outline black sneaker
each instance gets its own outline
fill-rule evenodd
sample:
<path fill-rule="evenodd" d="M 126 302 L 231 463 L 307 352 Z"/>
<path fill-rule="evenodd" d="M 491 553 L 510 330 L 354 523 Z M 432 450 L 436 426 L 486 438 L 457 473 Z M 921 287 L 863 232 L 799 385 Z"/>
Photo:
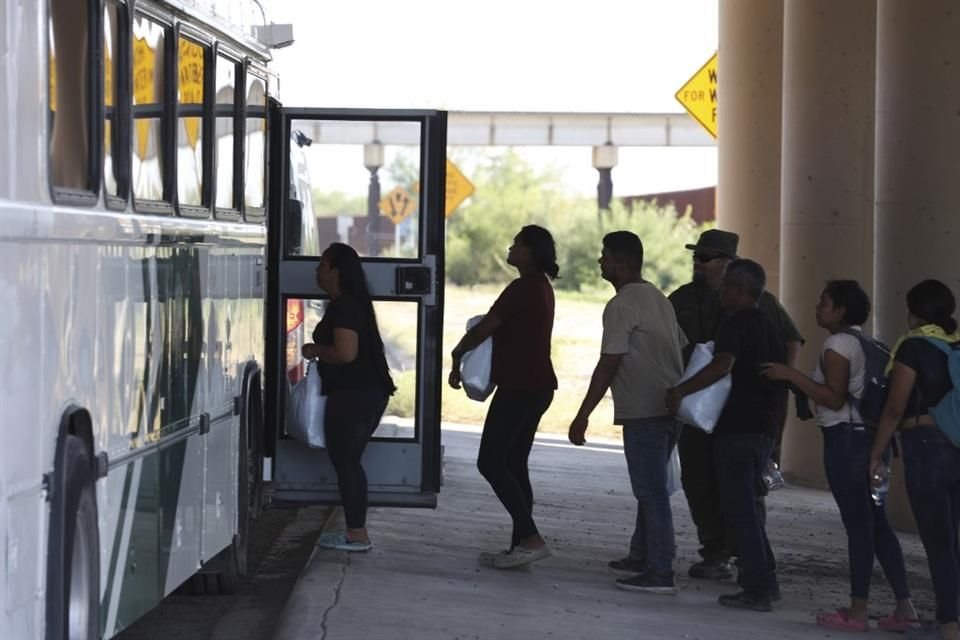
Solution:
<path fill-rule="evenodd" d="M 619 577 L 631 577 L 646 572 L 648 568 L 646 562 L 632 558 L 628 556 L 617 560 L 610 561 L 607 565 L 610 572 Z"/>
<path fill-rule="evenodd" d="M 675 595 L 677 591 L 674 580 L 673 575 L 660 575 L 652 571 L 648 571 L 642 574 L 629 578 L 623 578 L 616 580 L 616 587 L 623 590 L 645 592 L 666 595 Z"/>
<path fill-rule="evenodd" d="M 743 590 L 734 594 L 727 594 L 719 596 L 718 601 L 720 605 L 732 608 L 742 609 L 763 612 L 768 612 L 772 611 L 772 605 L 770 599 L 765 597 L 752 596 Z"/>
<path fill-rule="evenodd" d="M 705 560 L 694 564 L 688 569 L 688 575 L 693 578 L 713 580 L 724 580 L 732 578 L 734 574 L 733 567 L 729 562 L 722 561 Z"/>

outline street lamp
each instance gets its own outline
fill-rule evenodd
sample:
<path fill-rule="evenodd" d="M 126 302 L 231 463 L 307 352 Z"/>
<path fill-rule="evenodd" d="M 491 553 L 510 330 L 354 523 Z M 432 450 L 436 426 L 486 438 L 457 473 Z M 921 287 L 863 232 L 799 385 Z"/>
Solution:
<path fill-rule="evenodd" d="M 384 151 L 383 146 L 376 138 L 373 142 L 363 145 L 364 167 L 370 172 L 370 181 L 368 189 L 367 215 L 368 215 L 367 235 L 368 255 L 377 255 L 377 245 L 379 238 L 379 220 L 380 216 L 378 206 L 381 197 L 378 173 L 379 168 L 383 166 L 384 160 Z"/>
<path fill-rule="evenodd" d="M 613 192 L 612 175 L 612 168 L 616 166 L 618 161 L 618 147 L 609 142 L 605 144 L 593 147 L 592 158 L 593 167 L 598 170 L 599 176 L 597 191 L 598 208 L 600 211 L 609 210 Z"/>

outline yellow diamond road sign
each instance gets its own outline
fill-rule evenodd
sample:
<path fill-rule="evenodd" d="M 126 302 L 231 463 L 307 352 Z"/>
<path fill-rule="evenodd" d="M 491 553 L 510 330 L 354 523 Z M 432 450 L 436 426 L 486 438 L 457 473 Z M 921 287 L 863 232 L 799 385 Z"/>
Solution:
<path fill-rule="evenodd" d="M 407 190 L 401 187 L 397 186 L 378 202 L 378 207 L 381 212 L 392 220 L 395 225 L 401 222 L 414 211 L 416 207 L 414 199 Z"/>
<path fill-rule="evenodd" d="M 473 193 L 475 187 L 457 167 L 448 159 L 446 162 L 446 175 L 445 186 L 446 190 L 445 199 L 445 216 L 450 217 L 455 209 L 468 197 Z"/>
<path fill-rule="evenodd" d="M 704 127 L 712 137 L 717 138 L 717 52 L 685 83 L 675 95 L 677 100 L 682 104 L 692 117 Z"/>

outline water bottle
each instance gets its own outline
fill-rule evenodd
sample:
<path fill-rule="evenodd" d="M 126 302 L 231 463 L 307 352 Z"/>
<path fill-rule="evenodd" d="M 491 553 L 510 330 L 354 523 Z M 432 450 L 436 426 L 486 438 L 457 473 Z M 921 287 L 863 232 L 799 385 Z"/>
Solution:
<path fill-rule="evenodd" d="M 772 460 L 770 460 L 766 470 L 763 475 L 763 479 L 769 492 L 781 489 L 785 486 L 785 481 L 782 474 L 779 469 L 777 464 Z"/>
<path fill-rule="evenodd" d="M 872 479 L 871 488 L 871 497 L 874 503 L 878 506 L 883 506 L 889 487 L 892 471 L 889 465 L 881 462 L 875 469 Z"/>

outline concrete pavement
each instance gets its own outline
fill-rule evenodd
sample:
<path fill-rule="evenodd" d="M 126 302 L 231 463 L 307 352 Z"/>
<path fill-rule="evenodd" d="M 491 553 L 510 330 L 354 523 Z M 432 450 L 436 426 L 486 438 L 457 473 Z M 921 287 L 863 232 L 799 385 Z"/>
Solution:
<path fill-rule="evenodd" d="M 685 568 L 698 559 L 696 535 L 682 493 L 673 496 L 679 594 L 675 597 L 618 591 L 605 563 L 626 553 L 636 511 L 619 443 L 599 443 L 576 449 L 555 436 L 538 437 L 530 462 L 535 499 L 534 517 L 555 555 L 527 569 L 506 571 L 479 567 L 475 558 L 480 551 L 502 549 L 509 543 L 510 520 L 475 467 L 479 431 L 474 428 L 444 428 L 445 481 L 436 510 L 373 509 L 368 524 L 375 546 L 367 555 L 316 549 L 285 608 L 274 637 L 278 640 L 414 639 L 419 640 L 551 638 L 556 639 L 682 638 L 686 639 L 817 638 L 844 636 L 817 628 L 812 621 L 815 612 L 848 605 L 846 538 L 831 496 L 826 492 L 790 487 L 774 493 L 769 500 L 769 533 L 777 560 L 784 598 L 771 613 L 742 612 L 718 606 L 716 596 L 735 591 L 735 584 L 688 579 Z M 934 603 L 922 548 L 916 535 L 901 535 L 918 610 L 928 618 Z M 878 569 L 874 578 L 871 614 L 874 618 L 891 611 L 893 599 Z M 344 526 L 335 519 L 326 529 Z"/>

